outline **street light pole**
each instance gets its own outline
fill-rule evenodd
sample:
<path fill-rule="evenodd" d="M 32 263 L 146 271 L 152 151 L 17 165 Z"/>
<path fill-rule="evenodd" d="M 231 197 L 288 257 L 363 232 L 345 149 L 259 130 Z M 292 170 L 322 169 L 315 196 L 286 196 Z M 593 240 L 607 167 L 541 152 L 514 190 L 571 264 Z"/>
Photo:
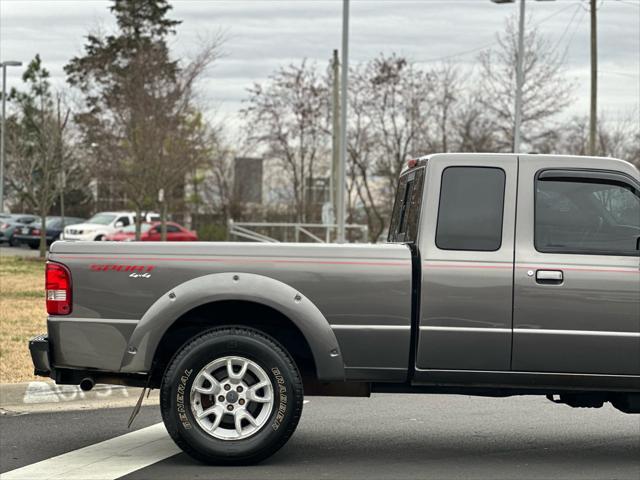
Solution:
<path fill-rule="evenodd" d="M 596 156 L 597 138 L 597 59 L 597 11 L 596 0 L 590 0 L 590 17 L 591 21 L 590 30 L 590 48 L 591 70 L 590 101 L 590 113 L 589 136 L 589 155 Z"/>
<path fill-rule="evenodd" d="M 514 130 L 513 152 L 517 154 L 520 150 L 521 133 L 520 135 L 522 113 L 522 99 L 523 77 L 524 43 L 525 15 L 525 0 L 520 0 L 519 24 L 518 41 L 518 50 L 516 72 L 516 84 L 515 107 Z"/>
<path fill-rule="evenodd" d="M 16 61 L 5 61 L 0 64 L 2 68 L 2 116 L 0 124 L 0 212 L 4 212 L 4 176 L 5 154 L 5 130 L 6 108 L 6 68 L 9 66 L 15 66 L 19 67 L 23 63 Z"/>
<path fill-rule="evenodd" d="M 336 214 L 337 220 L 337 243 L 345 243 L 345 225 L 346 207 L 345 202 L 346 180 L 346 160 L 347 146 L 346 141 L 347 119 L 348 83 L 348 41 L 349 19 L 349 0 L 343 0 L 342 39 L 342 60 L 341 83 L 341 108 L 340 131 L 340 151 L 337 176 Z"/>

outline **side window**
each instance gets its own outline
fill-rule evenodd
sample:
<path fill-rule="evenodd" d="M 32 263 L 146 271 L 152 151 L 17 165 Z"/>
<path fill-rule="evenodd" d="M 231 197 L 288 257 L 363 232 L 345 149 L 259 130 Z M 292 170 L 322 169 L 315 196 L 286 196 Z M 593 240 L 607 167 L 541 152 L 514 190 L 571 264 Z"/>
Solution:
<path fill-rule="evenodd" d="M 124 216 L 119 218 L 118 219 L 116 222 L 122 222 L 123 227 L 125 227 L 129 225 L 130 224 L 129 217 Z"/>
<path fill-rule="evenodd" d="M 419 225 L 421 205 L 423 196 L 424 172 L 424 168 L 420 168 L 406 173 L 400 178 L 390 224 L 388 238 L 388 242 L 395 243 L 415 243 L 417 237 Z"/>
<path fill-rule="evenodd" d="M 168 224 L 167 226 L 166 224 L 166 229 L 167 233 L 175 233 L 180 232 L 180 229 L 177 227 L 173 225 Z"/>
<path fill-rule="evenodd" d="M 546 253 L 564 253 L 618 255 L 638 255 L 638 244 L 640 237 L 640 194 L 637 188 L 625 182 L 604 178 L 584 177 L 574 176 L 567 178 L 549 176 L 539 177 L 536 181 L 535 216 L 535 246 L 538 251 Z"/>
<path fill-rule="evenodd" d="M 505 181 L 505 173 L 502 169 L 485 167 L 449 167 L 444 170 L 442 176 L 436 235 L 436 246 L 441 250 L 495 251 L 500 248 L 502 241 L 502 233 Z"/>

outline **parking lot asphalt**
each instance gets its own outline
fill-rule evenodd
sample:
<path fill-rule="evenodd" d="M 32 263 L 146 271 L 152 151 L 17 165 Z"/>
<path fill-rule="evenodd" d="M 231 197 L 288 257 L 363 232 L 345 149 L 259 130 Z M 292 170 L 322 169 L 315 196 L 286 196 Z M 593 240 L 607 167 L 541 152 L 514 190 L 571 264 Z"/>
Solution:
<path fill-rule="evenodd" d="M 626 415 L 607 405 L 600 409 L 574 409 L 561 405 L 555 405 L 541 397 L 521 397 L 494 399 L 455 396 L 387 395 L 361 398 L 309 397 L 298 429 L 290 441 L 275 456 L 256 466 L 214 467 L 200 464 L 184 454 L 176 452 L 161 425 L 145 428 L 160 421 L 158 407 L 144 407 L 135 425 L 140 435 L 147 435 L 147 444 L 167 452 L 141 468 L 132 467 L 127 475 L 115 477 L 108 466 L 90 478 L 163 479 L 241 478 L 272 479 L 350 478 L 359 479 L 493 478 L 543 479 L 640 479 L 640 415 Z M 100 410 L 31 414 L 0 417 L 0 470 L 4 472 L 83 447 L 87 447 L 112 437 L 108 447 L 113 449 L 125 433 L 129 409 L 104 409 Z M 84 456 L 71 453 L 64 457 L 66 472 L 62 478 L 81 478 L 71 463 Z M 135 457 L 135 446 L 117 458 Z"/>
<path fill-rule="evenodd" d="M 40 461 L 128 433 L 127 422 L 132 408 L 121 408 L 28 413 L 17 407 L 0 415 L 0 479 L 2 473 Z M 159 409 L 155 407 L 143 407 L 133 426 L 135 430 L 161 421 Z"/>
<path fill-rule="evenodd" d="M 0 244 L 0 257 L 5 256 L 14 256 L 33 257 L 37 257 L 39 254 L 39 250 L 35 250 L 23 245 L 21 246 L 12 247 L 5 243 Z"/>

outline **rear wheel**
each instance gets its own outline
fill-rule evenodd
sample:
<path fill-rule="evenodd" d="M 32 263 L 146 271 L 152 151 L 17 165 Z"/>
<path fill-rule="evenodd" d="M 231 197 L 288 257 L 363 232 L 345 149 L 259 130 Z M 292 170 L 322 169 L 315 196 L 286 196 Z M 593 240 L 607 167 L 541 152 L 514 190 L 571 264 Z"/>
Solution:
<path fill-rule="evenodd" d="M 213 464 L 246 464 L 258 462 L 271 455 L 284 445 L 296 428 L 302 410 L 303 390 L 299 372 L 288 352 L 272 338 L 256 330 L 238 327 L 224 327 L 211 330 L 191 340 L 177 353 L 164 374 L 161 390 L 161 409 L 164 422 L 171 437 L 187 453 L 199 460 Z"/>

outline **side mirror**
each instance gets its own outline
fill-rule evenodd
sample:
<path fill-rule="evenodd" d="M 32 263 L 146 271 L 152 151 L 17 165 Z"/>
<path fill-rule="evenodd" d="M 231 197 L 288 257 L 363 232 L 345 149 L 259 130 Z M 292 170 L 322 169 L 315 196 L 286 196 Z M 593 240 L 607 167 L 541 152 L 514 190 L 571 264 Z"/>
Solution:
<path fill-rule="evenodd" d="M 121 221 L 117 221 L 114 226 L 116 227 L 114 228 L 122 228 L 124 225 L 125 224 Z"/>

